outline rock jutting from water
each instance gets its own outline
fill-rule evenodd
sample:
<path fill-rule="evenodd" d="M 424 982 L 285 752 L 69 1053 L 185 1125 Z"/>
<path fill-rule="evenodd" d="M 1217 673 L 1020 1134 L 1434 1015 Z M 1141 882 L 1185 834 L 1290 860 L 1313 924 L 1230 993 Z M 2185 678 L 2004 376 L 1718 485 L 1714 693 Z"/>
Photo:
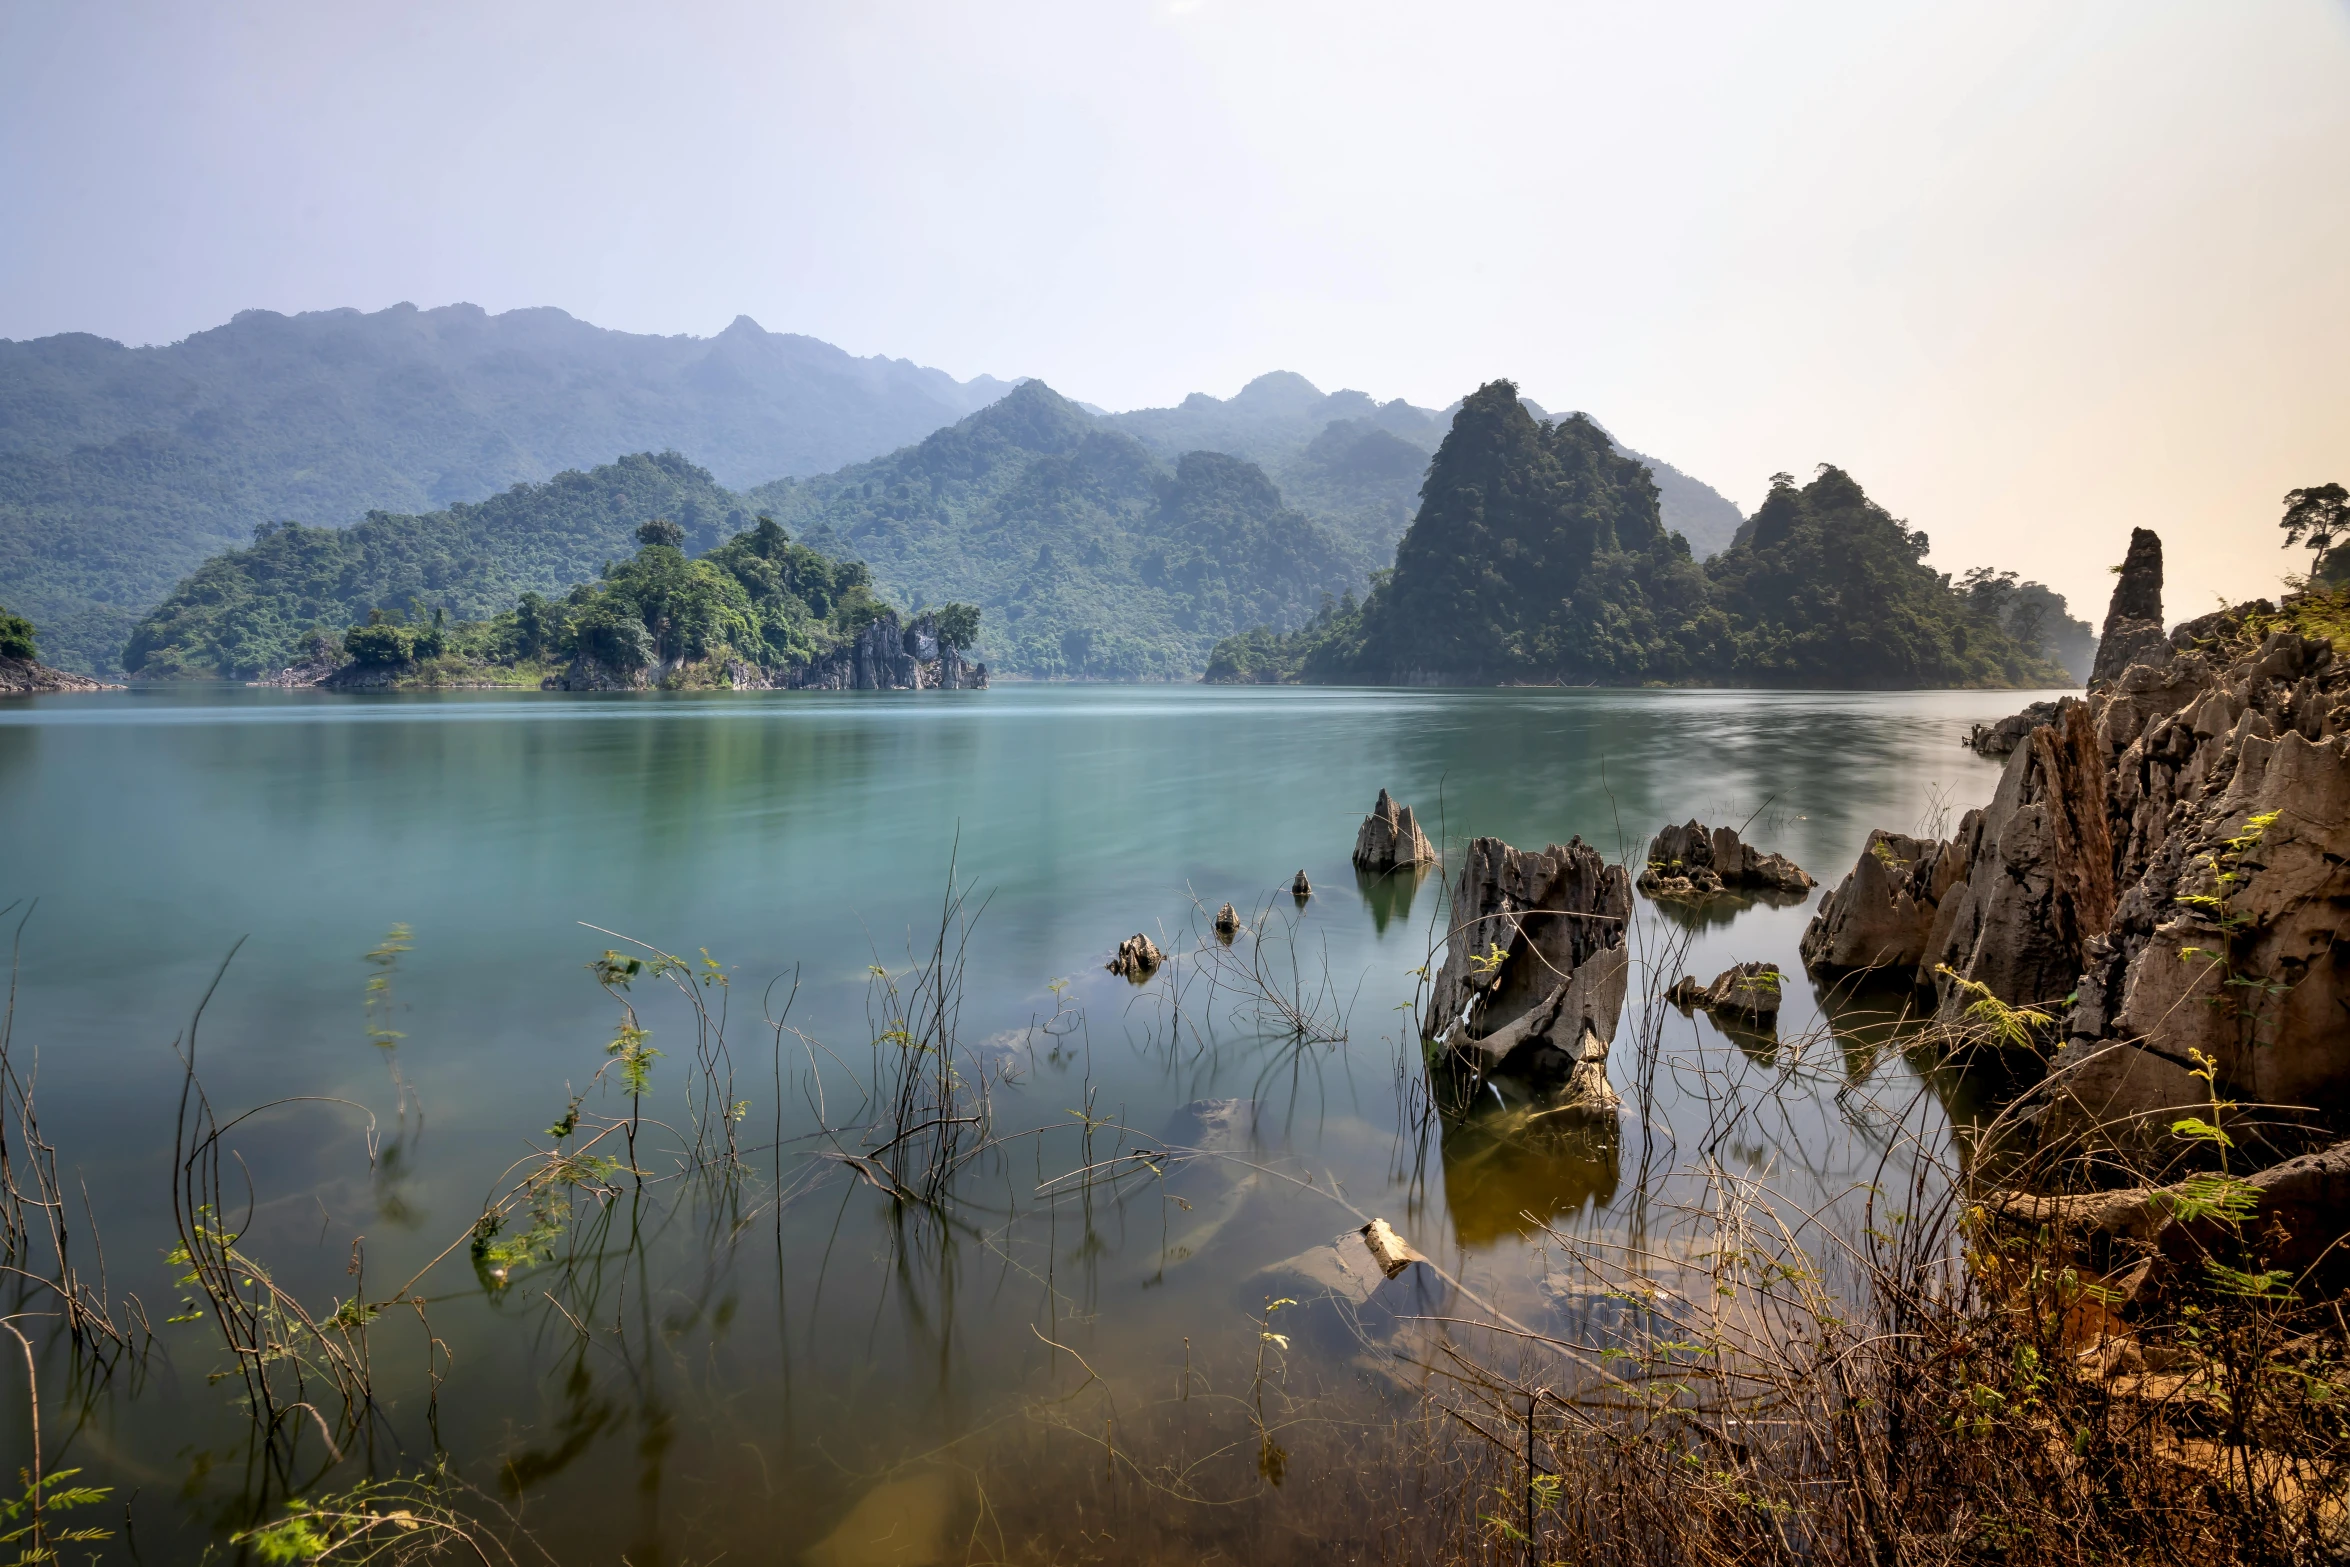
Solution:
<path fill-rule="evenodd" d="M 1708 986 L 1700 987 L 1692 976 L 1684 976 L 1666 992 L 1666 1000 L 1679 1008 L 1730 1014 L 1743 1022 L 1758 1025 L 1769 1024 L 1780 1010 L 1783 976 L 1776 965 L 1766 961 L 1739 962 L 1723 972 Z"/>
<path fill-rule="evenodd" d="M 1165 955 L 1145 933 L 1137 933 L 1121 942 L 1112 960 L 1105 966 L 1109 971 L 1139 983 L 1148 979 L 1165 961 Z"/>
<path fill-rule="evenodd" d="M 2029 737 L 2031 730 L 2055 719 L 2058 705 L 2054 700 L 2031 703 L 2021 712 L 1990 724 L 1975 724 L 1964 743 L 1978 755 L 1990 759 L 2002 758 L 2010 754 Z"/>
<path fill-rule="evenodd" d="M 1410 806 L 1399 806 L 1382 787 L 1374 807 L 1361 823 L 1352 862 L 1361 871 L 1384 872 L 1436 863 L 1439 855 L 1418 824 Z"/>
<path fill-rule="evenodd" d="M 1952 839 L 1936 842 L 1876 831 L 1849 877 L 1825 899 L 1802 940 L 1805 963 L 1823 972 L 1882 967 L 1936 988 L 1938 1018 L 1960 1027 L 1984 1000 L 2041 1010 L 2059 1047 L 2027 1111 L 2044 1140 L 2125 1145 L 2162 1163 L 2194 1152 L 2170 1127 L 2215 1100 L 2266 1109 L 2229 1112 L 2237 1136 L 2282 1152 L 2343 1131 L 2350 1090 L 2350 812 L 2350 673 L 2327 639 L 2298 628 L 2332 602 L 2301 597 L 2278 607 L 2258 602 L 2188 623 L 2117 670 L 2105 667 L 2086 699 L 2068 699 L 2013 752 L 1990 805 L 1967 813 Z M 2110 628 L 2159 619 L 2159 544 L 2141 531 L 2107 621 Z"/>
<path fill-rule="evenodd" d="M 1802 895 L 1817 883 L 1783 854 L 1765 854 L 1742 841 L 1737 828 L 1709 828 L 1694 820 L 1663 828 L 1651 842 L 1647 862 L 1636 885 L 1651 898 L 1696 899 L 1727 892 Z"/>
<path fill-rule="evenodd" d="M 1605 1085 L 1604 1058 L 1624 1005 L 1627 973 L 1626 923 L 1631 909 L 1629 876 L 1579 839 L 1539 851 L 1521 851 L 1496 838 L 1478 838 L 1468 846 L 1454 891 L 1452 931 L 1422 1019 L 1422 1035 L 1482 1069 L 1502 1068 L 1531 1077 L 1572 1077 L 1586 1063 L 1596 1068 L 1571 1087 L 1588 1101 Z"/>

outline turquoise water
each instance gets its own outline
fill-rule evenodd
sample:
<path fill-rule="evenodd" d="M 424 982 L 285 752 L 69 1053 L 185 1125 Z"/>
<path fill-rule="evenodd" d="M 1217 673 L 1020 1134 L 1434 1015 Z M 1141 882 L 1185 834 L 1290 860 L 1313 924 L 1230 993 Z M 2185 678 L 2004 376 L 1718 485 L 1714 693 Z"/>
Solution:
<path fill-rule="evenodd" d="M 370 1282 L 403 1277 L 465 1233 L 500 1180 L 606 1061 L 617 1009 L 585 966 L 623 935 L 722 969 L 744 1178 L 730 1191 L 669 1177 L 583 1221 L 571 1259 L 487 1288 L 459 1251 L 424 1278 L 437 1400 L 414 1320 L 379 1329 L 376 1435 L 315 1485 L 447 1463 L 564 1561 L 919 1560 L 843 1552 L 871 1514 L 964 1531 L 976 1505 L 1006 1554 L 1049 1554 L 1115 1517 L 1127 1538 L 1247 1544 L 1302 1493 L 1238 1472 L 1216 1498 L 1117 1485 L 1102 1430 L 1176 1438 L 1138 1413 L 1194 1372 L 1228 1389 L 1257 1344 L 1251 1275 L 1376 1212 L 1490 1299 L 1524 1285 L 1552 1224 L 1604 1233 L 1639 1206 L 1638 1158 L 1684 1160 L 1719 1107 L 1686 1074 L 1660 1073 L 1613 1164 L 1452 1124 L 1417 1139 L 1417 1038 L 1400 1011 L 1442 930 L 1439 886 L 1360 883 L 1347 862 L 1360 816 L 1386 786 L 1450 849 L 1477 833 L 1532 846 L 1577 835 L 1632 862 L 1665 820 L 1734 821 L 1833 885 L 1874 825 L 1908 829 L 1987 799 L 1997 774 L 1958 741 L 2029 693 L 1437 692 L 1013 686 L 971 693 L 345 696 L 197 688 L 37 700 L 0 709 L 0 900 L 25 899 L 13 1043 L 20 1071 L 36 1048 L 42 1130 L 89 1193 L 113 1295 L 141 1298 L 158 1335 L 144 1368 L 77 1395 L 52 1344 L 44 1457 L 128 1494 L 149 1559 L 188 1559 L 278 1497 L 254 1466 L 209 1323 L 171 1325 L 170 1128 L 182 1081 L 172 1045 L 233 946 L 200 1032 L 202 1083 L 221 1114 L 295 1094 L 234 1132 L 244 1245 L 305 1300 L 340 1298 L 357 1236 Z M 824 1152 L 873 1074 L 872 966 L 903 974 L 935 933 L 950 869 L 969 896 L 958 1033 L 1004 1143 L 971 1166 L 949 1221 L 907 1216 Z M 1749 1044 L 1756 1105 L 1713 1150 L 1826 1194 L 1867 1177 L 1884 1148 L 1839 1117 L 1834 1087 Z M 1222 901 L 1269 920 L 1262 944 L 1343 1042 L 1289 1040 L 1187 958 L 1140 988 L 1103 971 L 1117 940 L 1138 931 L 1188 955 Z M 1222 1097 L 1256 1104 L 1247 1161 L 1090 1191 L 1048 1184 L 1085 1159 L 1180 1139 L 1185 1105 Z M 1690 936 L 1689 971 L 1793 955 L 1806 908 L 1715 909 Z M 694 1040 L 681 1004 L 637 986 L 657 1060 L 643 1114 L 684 1127 Z M 398 923 L 412 932 L 390 989 L 393 1051 L 369 1043 L 364 956 Z M 1348 1360 L 1300 1340 L 1286 1375 L 1343 1401 Z M 1728 1048 L 1703 1018 L 1671 1024 L 1694 1055 Z M 1794 980 L 1782 1035 L 1810 1028 L 1819 1003 Z M 1892 1091 L 1912 1070 L 1898 1055 L 1852 1067 Z M 1678 925 L 1644 906 L 1643 952 L 1661 953 Z M 22 1432 L 0 1425 L 0 1462 L 21 1464 Z M 1107 1488 L 1081 1522 L 1075 1476 Z M 1318 890 L 1301 908 L 1284 890 L 1302 867 Z M 763 1026 L 797 984 L 785 1031 Z"/>

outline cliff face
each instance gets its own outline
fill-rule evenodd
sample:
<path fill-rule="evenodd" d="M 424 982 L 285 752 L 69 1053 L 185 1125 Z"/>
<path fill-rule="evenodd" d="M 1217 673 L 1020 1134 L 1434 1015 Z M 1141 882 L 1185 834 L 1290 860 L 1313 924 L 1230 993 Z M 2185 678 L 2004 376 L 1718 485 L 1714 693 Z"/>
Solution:
<path fill-rule="evenodd" d="M 2281 1149 L 2313 1131 L 2350 1129 L 2350 669 L 2310 626 L 2341 607 L 2327 599 L 2252 604 L 2195 622 L 2148 646 L 2141 628 L 2160 624 L 2159 543 L 2141 530 L 2107 621 L 2107 647 L 2138 649 L 2080 699 L 2067 699 L 2013 751 L 1992 804 L 1967 814 L 1952 840 L 1932 844 L 1879 832 L 1846 882 L 1826 899 L 1803 940 L 1806 964 L 1826 972 L 1883 965 L 1935 986 L 1940 1017 L 1956 1023 L 1982 995 L 2048 1012 L 2060 1042 L 2035 1112 L 2044 1135 L 2098 1137 L 2156 1154 L 2181 1148 L 2170 1122 L 2217 1099 L 2235 1102 L 2240 1130 Z M 2211 1083 L 2192 1074 L 2213 1062 Z"/>
<path fill-rule="evenodd" d="M 965 663 L 956 648 L 940 643 L 936 616 L 926 613 L 903 625 L 894 611 L 885 611 L 861 631 L 853 642 L 796 669 L 735 678 L 735 685 L 831 690 L 917 689 L 982 689 L 988 684 L 986 665 Z"/>

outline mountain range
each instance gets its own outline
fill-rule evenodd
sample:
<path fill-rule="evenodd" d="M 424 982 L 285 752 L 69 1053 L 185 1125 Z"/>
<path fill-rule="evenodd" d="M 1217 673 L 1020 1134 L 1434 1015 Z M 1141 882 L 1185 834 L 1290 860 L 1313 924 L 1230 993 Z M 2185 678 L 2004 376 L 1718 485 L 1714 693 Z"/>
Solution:
<path fill-rule="evenodd" d="M 596 477 L 626 453 L 675 453 L 703 512 L 736 510 L 699 486 L 798 518 L 831 548 L 867 555 L 883 588 L 919 602 L 960 596 L 988 607 L 1004 668 L 1035 673 L 1170 674 L 1200 662 L 1229 613 L 1287 626 L 1390 561 L 1452 412 L 1319 388 L 1290 371 L 1260 376 L 1227 400 L 1196 393 L 1174 407 L 1105 414 L 1055 396 L 933 447 L 933 438 L 1004 399 L 1015 383 L 983 376 L 966 381 L 901 360 L 856 357 L 811 338 L 767 332 L 745 317 L 710 339 L 615 333 L 547 308 L 492 314 L 462 306 L 280 315 L 260 310 L 166 347 L 132 348 L 81 333 L 0 345 L 0 601 L 38 623 L 46 656 L 71 669 L 113 674 L 139 622 L 203 568 L 212 587 L 259 530 L 289 522 L 340 529 L 373 518 L 338 604 L 379 591 L 466 607 L 513 589 L 555 590 L 628 550 L 627 530 L 595 505 L 567 522 L 545 514 L 562 497 L 642 490 L 645 475 Z M 1656 479 L 1664 519 L 1702 557 L 1725 547 L 1741 519 L 1731 502 L 1661 461 L 1644 457 Z M 1260 589 L 1219 572 L 1230 526 L 1245 531 Z M 933 537 L 891 509 L 918 489 L 934 515 Z M 519 501 L 512 490 L 569 473 L 589 480 Z M 311 541 L 303 593 L 286 603 L 315 602 L 322 545 Z M 491 536 L 506 516 L 537 519 L 509 548 Z M 276 641 L 229 638 L 237 667 Z M 935 466 L 946 448 L 963 449 L 966 467 L 952 476 Z M 496 567 L 470 585 L 448 576 L 470 561 Z M 384 517 L 442 518 L 418 531 L 388 528 Z"/>
<path fill-rule="evenodd" d="M 900 359 L 858 358 L 810 337 L 769 333 L 745 316 L 711 339 L 607 331 L 550 308 L 490 314 L 468 304 L 425 310 L 402 304 L 374 313 L 338 310 L 288 316 L 257 310 L 168 346 L 135 348 L 82 333 L 0 344 L 0 599 L 41 626 L 46 656 L 71 669 L 111 671 L 137 619 L 208 556 L 247 542 L 259 524 L 290 520 L 341 527 L 377 510 L 421 514 L 643 450 L 678 450 L 731 486 L 824 471 L 916 440 L 1001 396 L 1011 384 L 984 376 L 966 382 Z"/>

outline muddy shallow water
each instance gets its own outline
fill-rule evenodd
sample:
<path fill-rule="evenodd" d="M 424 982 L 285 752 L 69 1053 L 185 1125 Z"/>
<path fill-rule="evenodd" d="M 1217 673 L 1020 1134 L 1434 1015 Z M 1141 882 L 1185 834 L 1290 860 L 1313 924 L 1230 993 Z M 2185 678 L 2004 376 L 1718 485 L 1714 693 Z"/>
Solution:
<path fill-rule="evenodd" d="M 39 700 L 0 711 L 0 899 L 38 899 L 23 929 L 12 1048 L 65 1170 L 87 1189 L 111 1300 L 143 1304 L 153 1347 L 92 1382 L 41 1317 L 44 1462 L 80 1466 L 149 1561 L 191 1560 L 285 1498 L 435 1467 L 567 1562 L 887 1561 L 1309 1555 L 1334 1486 L 1362 1483 L 1411 1393 L 1380 1322 L 1327 1309 L 1330 1241 L 1377 1215 L 1438 1266 L 1443 1286 L 1404 1317 L 1494 1313 L 1541 1325 L 1625 1308 L 1560 1272 L 1554 1236 L 1670 1242 L 1675 1172 L 1702 1153 L 1814 1206 L 1902 1172 L 1893 1114 L 1938 1148 L 1968 1086 L 1922 1083 L 1902 1051 L 1818 1032 L 1823 1004 L 1794 961 L 1808 905 L 1718 904 L 1694 916 L 1641 902 L 1635 961 L 1709 976 L 1739 959 L 1776 959 L 1790 976 L 1778 1042 L 1661 1015 L 1645 1068 L 1622 1039 L 1611 1068 L 1628 1110 L 1613 1138 L 1551 1129 L 1504 1096 L 1432 1106 L 1408 1007 L 1443 924 L 1441 879 L 1359 879 L 1347 862 L 1359 817 L 1386 786 L 1451 850 L 1475 833 L 1533 846 L 1577 835 L 1630 862 L 1665 820 L 1731 821 L 1832 885 L 1875 825 L 1907 830 L 1988 799 L 1997 772 L 1957 742 L 2029 694 L 1309 691 L 1015 686 L 982 693 L 351 697 L 196 689 Z M 316 1310 L 389 1288 L 456 1243 L 368 1333 L 376 1410 L 333 1461 L 314 1430 L 289 1464 L 257 1458 L 225 1346 L 169 1266 L 176 1037 L 238 940 L 199 1032 L 201 1083 L 221 1117 L 293 1095 L 226 1133 L 225 1197 L 244 1253 Z M 717 969 L 700 994 L 727 1015 L 720 1082 L 703 1076 L 686 1004 L 646 974 L 626 990 L 653 1049 L 633 1176 L 574 1191 L 560 1238 L 493 1271 L 462 1241 L 580 1092 L 588 1125 L 630 1112 L 606 1064 L 621 1013 L 588 964 L 626 936 Z M 895 1202 L 872 1172 L 876 1043 L 910 1011 L 876 983 L 910 988 L 937 935 L 950 868 L 964 892 L 952 1056 L 981 1147 L 937 1210 Z M 1102 969 L 1119 939 L 1141 930 L 1177 959 L 1139 987 Z M 0 1463 L 27 1461 L 21 1373 L 11 1373 Z M 1218 959 L 1206 917 L 1229 900 L 1257 927 Z M 696 1118 L 738 1158 L 681 1175 Z"/>

